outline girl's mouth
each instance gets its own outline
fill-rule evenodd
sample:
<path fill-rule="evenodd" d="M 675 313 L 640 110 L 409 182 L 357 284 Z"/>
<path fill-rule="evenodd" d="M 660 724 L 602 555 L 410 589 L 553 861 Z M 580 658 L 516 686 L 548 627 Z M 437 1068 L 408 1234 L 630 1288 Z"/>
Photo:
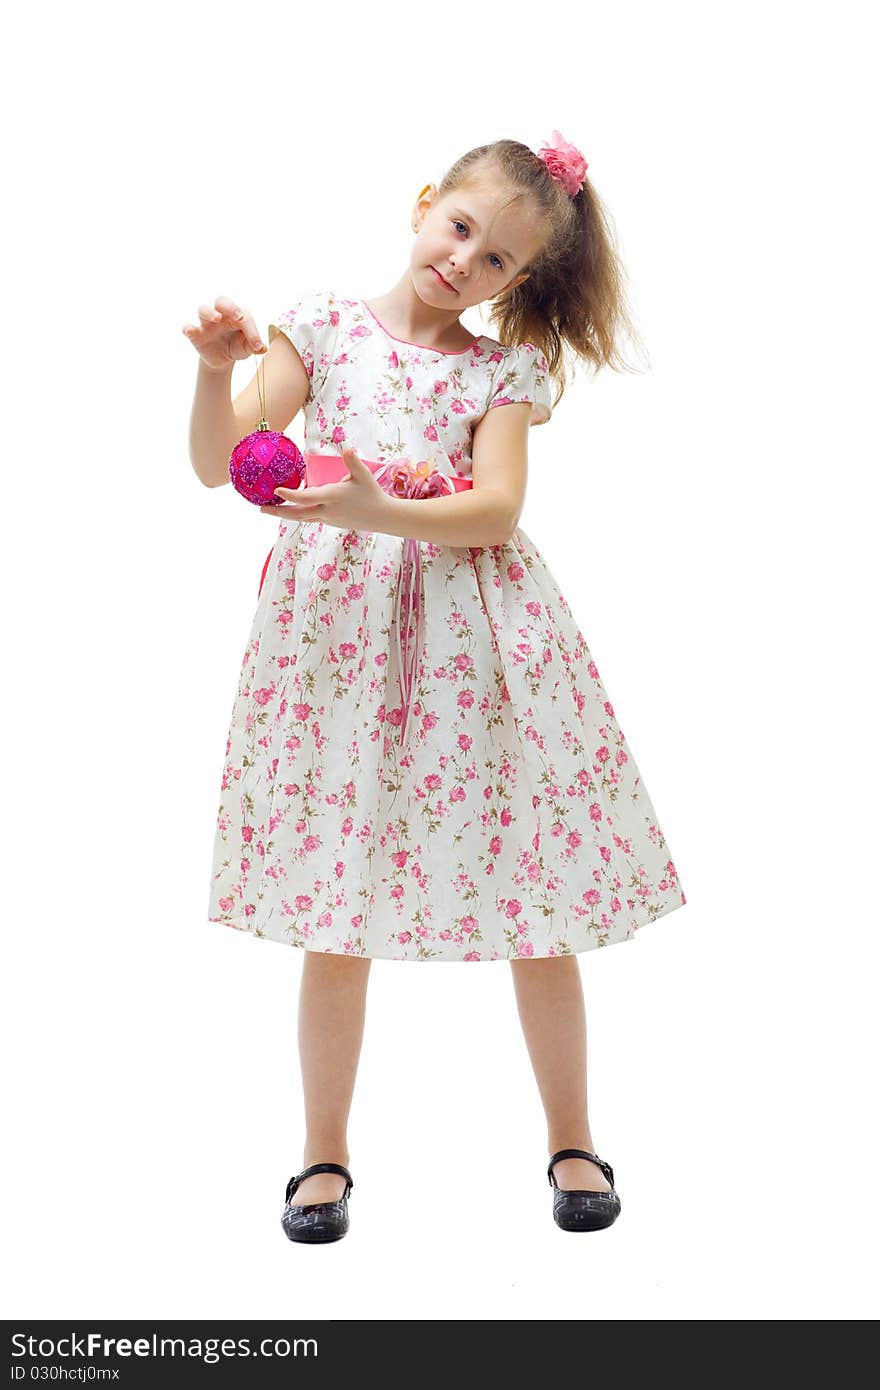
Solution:
<path fill-rule="evenodd" d="M 436 270 L 432 265 L 430 268 L 435 276 L 435 277 L 439 283 L 451 292 L 457 292 Z"/>

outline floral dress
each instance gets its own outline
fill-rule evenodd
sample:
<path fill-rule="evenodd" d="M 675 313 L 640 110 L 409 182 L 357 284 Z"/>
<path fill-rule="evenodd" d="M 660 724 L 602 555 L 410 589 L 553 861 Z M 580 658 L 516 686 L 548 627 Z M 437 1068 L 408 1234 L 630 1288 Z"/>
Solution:
<path fill-rule="evenodd" d="M 584 637 L 544 559 L 521 527 L 506 544 L 474 549 L 419 542 L 423 625 L 408 738 L 401 741 L 396 603 L 405 539 L 385 533 L 351 531 L 317 521 L 282 522 L 266 568 L 240 669 L 223 764 L 208 908 L 209 921 L 307 950 L 394 960 L 475 962 L 566 955 L 633 939 L 639 928 L 686 902 L 664 833 Z M 349 445 L 364 459 L 426 459 L 443 472 L 470 477 L 472 432 L 487 410 L 522 401 L 532 402 L 531 424 L 543 424 L 551 414 L 547 360 L 535 345 L 505 346 L 484 335 L 455 353 L 406 342 L 389 334 L 363 300 L 319 290 L 305 295 L 270 324 L 269 340 L 283 332 L 297 348 L 312 383 L 304 413 L 305 453 L 340 454 Z"/>

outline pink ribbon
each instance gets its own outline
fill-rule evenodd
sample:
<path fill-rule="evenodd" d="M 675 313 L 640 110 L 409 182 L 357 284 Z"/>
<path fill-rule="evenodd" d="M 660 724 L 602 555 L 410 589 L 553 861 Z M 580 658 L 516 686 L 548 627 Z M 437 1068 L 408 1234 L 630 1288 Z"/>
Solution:
<path fill-rule="evenodd" d="M 399 744 L 405 745 L 409 724 L 409 716 L 423 638 L 423 605 L 421 599 L 421 556 L 420 541 L 414 538 L 406 538 L 397 593 L 396 614 L 398 667 L 402 713 Z M 381 465 L 373 472 L 377 482 L 391 495 L 412 499 L 424 499 L 456 492 L 452 479 L 428 463 L 413 466 L 404 458 Z"/>
<path fill-rule="evenodd" d="M 402 715 L 399 744 L 404 745 L 409 726 L 409 715 L 423 637 L 423 606 L 421 600 L 421 567 L 420 540 L 407 537 L 401 565 L 396 602 L 397 651 Z M 398 458 L 385 463 L 362 459 L 384 490 L 392 495 L 412 499 L 425 499 L 472 488 L 472 480 L 457 474 L 445 474 L 428 461 L 411 464 L 407 458 Z M 306 453 L 306 486 L 318 486 L 343 479 L 347 474 L 341 455 Z"/>

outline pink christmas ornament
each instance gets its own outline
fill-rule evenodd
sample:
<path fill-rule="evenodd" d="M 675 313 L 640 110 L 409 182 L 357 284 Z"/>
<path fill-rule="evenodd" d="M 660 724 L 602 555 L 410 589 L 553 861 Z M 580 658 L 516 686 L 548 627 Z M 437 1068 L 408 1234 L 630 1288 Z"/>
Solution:
<path fill-rule="evenodd" d="M 283 499 L 274 495 L 277 487 L 296 489 L 303 485 L 305 474 L 305 463 L 301 452 L 296 443 L 283 433 L 271 430 L 262 420 L 258 429 L 242 438 L 236 445 L 230 458 L 229 467 L 230 480 L 237 491 L 247 500 L 255 505 L 283 505 Z"/>

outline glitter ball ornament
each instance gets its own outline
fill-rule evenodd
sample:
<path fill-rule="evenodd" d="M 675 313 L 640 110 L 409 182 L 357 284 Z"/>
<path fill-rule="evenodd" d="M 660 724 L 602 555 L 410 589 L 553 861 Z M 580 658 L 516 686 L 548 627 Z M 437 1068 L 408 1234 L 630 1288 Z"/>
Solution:
<path fill-rule="evenodd" d="M 302 485 L 305 475 L 305 463 L 301 452 L 296 443 L 283 433 L 271 430 L 262 419 L 258 428 L 237 443 L 230 458 L 229 467 L 230 480 L 237 491 L 250 502 L 256 505 L 282 505 L 283 499 L 274 495 L 275 489 L 281 487 L 296 489 Z"/>

